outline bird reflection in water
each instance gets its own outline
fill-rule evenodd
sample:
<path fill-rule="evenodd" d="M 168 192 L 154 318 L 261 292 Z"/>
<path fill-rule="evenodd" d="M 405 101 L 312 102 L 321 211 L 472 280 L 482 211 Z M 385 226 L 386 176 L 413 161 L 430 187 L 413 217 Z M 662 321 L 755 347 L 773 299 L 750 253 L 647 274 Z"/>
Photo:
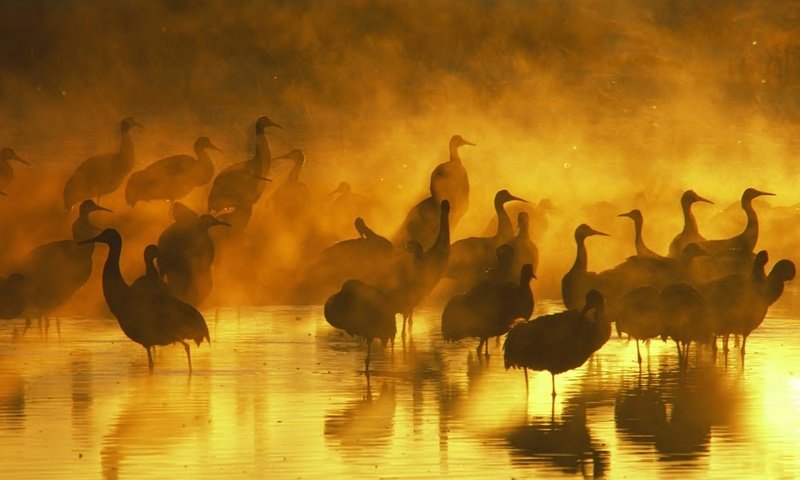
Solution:
<path fill-rule="evenodd" d="M 731 381 L 710 368 L 699 368 L 686 373 L 668 363 L 654 376 L 648 375 L 644 380 L 640 374 L 635 381 L 624 380 L 615 404 L 615 425 L 620 438 L 626 442 L 649 447 L 653 445 L 661 455 L 660 460 L 678 461 L 695 460 L 708 454 L 713 426 L 725 427 L 731 425 L 738 416 L 742 394 Z"/>
<path fill-rule="evenodd" d="M 609 459 L 609 452 L 601 448 L 592 438 L 587 422 L 585 401 L 578 398 L 568 399 L 560 420 L 556 420 L 554 416 L 548 419 L 536 418 L 511 429 L 506 436 L 506 441 L 510 449 L 512 463 L 522 466 L 541 463 L 550 464 L 563 473 L 574 475 L 579 473 L 586 478 L 600 478 L 605 475 Z"/>
<path fill-rule="evenodd" d="M 365 390 L 361 399 L 351 402 L 341 411 L 327 415 L 324 424 L 324 433 L 327 443 L 333 444 L 335 448 L 355 458 L 362 458 L 366 455 L 373 457 L 379 457 L 387 449 L 394 435 L 394 421 L 396 405 L 395 386 L 389 381 L 382 383 L 377 398 L 373 398 L 370 381 L 368 381 Z"/>

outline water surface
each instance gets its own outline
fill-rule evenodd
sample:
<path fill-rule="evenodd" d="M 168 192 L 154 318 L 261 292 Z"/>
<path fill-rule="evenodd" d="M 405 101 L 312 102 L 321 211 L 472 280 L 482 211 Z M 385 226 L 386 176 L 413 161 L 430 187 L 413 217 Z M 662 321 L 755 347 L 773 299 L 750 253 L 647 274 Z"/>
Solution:
<path fill-rule="evenodd" d="M 734 348 L 726 362 L 706 351 L 693 351 L 688 372 L 679 372 L 674 345 L 652 341 L 640 376 L 634 343 L 615 337 L 583 367 L 556 378 L 557 398 L 551 403 L 549 373 L 532 373 L 527 396 L 522 371 L 503 369 L 502 346 L 490 340 L 491 356 L 486 362 L 473 354 L 477 341 L 446 344 L 440 339 L 440 310 L 424 308 L 416 314 L 413 334 L 404 344 L 399 337 L 394 348 L 374 348 L 371 378 L 363 376 L 364 343 L 328 326 L 319 307 L 257 307 L 205 312 L 214 344 L 192 349 L 194 373 L 189 376 L 182 346 L 158 348 L 154 374 L 148 374 L 145 350 L 125 338 L 113 319 L 63 318 L 61 340 L 52 329 L 47 339 L 34 328 L 22 337 L 12 323 L 0 323 L 0 466 L 5 478 L 363 478 L 387 477 L 520 478 L 569 476 L 734 478 L 751 477 L 792 478 L 800 473 L 800 333 L 800 295 L 790 291 L 770 312 L 763 325 L 749 338 L 744 368 Z M 536 314 L 559 310 L 557 302 L 539 302 Z"/>

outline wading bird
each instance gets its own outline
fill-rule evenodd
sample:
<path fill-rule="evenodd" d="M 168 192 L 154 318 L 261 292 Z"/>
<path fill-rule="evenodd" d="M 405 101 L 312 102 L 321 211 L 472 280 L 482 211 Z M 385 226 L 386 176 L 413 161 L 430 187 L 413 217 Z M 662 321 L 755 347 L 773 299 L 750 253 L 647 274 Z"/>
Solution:
<path fill-rule="evenodd" d="M 270 148 L 265 132 L 268 127 L 283 128 L 267 117 L 262 116 L 257 119 L 255 126 L 256 136 L 256 150 L 252 159 L 231 165 L 219 173 L 214 180 L 208 199 L 208 210 L 213 212 L 222 210 L 226 208 L 237 208 L 251 206 L 259 199 L 265 187 L 263 179 L 268 176 L 272 160 Z"/>
<path fill-rule="evenodd" d="M 510 217 L 505 209 L 505 203 L 512 201 L 527 201 L 513 195 L 506 190 L 500 190 L 494 196 L 494 206 L 498 221 L 496 233 L 491 237 L 471 237 L 459 240 L 452 244 L 447 270 L 447 276 L 451 278 L 472 280 L 478 275 L 493 265 L 497 247 L 512 240 L 514 236 L 514 232 Z"/>
<path fill-rule="evenodd" d="M 5 278 L 0 279 L 0 319 L 13 319 L 18 317 L 24 312 L 24 292 L 26 280 L 22 274 L 14 273 Z"/>
<path fill-rule="evenodd" d="M 440 164 L 432 171 L 430 181 L 430 195 L 438 202 L 447 199 L 451 205 L 451 223 L 454 228 L 466 212 L 469 204 L 469 182 L 467 172 L 462 163 L 458 150 L 463 145 L 475 146 L 475 144 L 464 139 L 459 135 L 454 135 L 449 142 L 449 161 Z"/>
<path fill-rule="evenodd" d="M 119 150 L 115 153 L 102 154 L 93 156 L 82 162 L 65 184 L 63 195 L 64 208 L 69 209 L 77 203 L 87 199 L 97 199 L 116 190 L 133 168 L 135 161 L 134 147 L 129 133 L 132 127 L 143 127 L 131 117 L 126 117 L 121 121 L 120 128 L 121 136 Z"/>
<path fill-rule="evenodd" d="M 476 351 L 479 356 L 483 346 L 485 350 L 485 356 L 489 355 L 487 342 L 489 338 L 505 334 L 516 319 L 528 320 L 532 312 L 534 301 L 533 294 L 530 288 L 530 279 L 535 278 L 531 264 L 525 264 L 521 270 L 518 284 L 503 281 L 497 282 L 484 282 L 480 283 L 464 294 L 455 296 L 448 301 L 442 314 L 442 334 L 445 341 L 453 341 L 469 337 L 476 337 L 480 339 Z"/>
<path fill-rule="evenodd" d="M 585 305 L 581 310 L 570 310 L 538 317 L 532 320 L 515 325 L 509 332 L 504 343 L 504 358 L 505 368 L 524 368 L 527 389 L 528 382 L 527 369 L 546 370 L 551 373 L 552 397 L 556 396 L 554 375 L 577 368 L 584 364 L 589 357 L 606 343 L 610 335 L 610 324 L 604 313 L 604 302 L 602 294 L 596 290 L 591 290 L 586 294 Z"/>
<path fill-rule="evenodd" d="M 597 277 L 596 273 L 587 271 L 588 263 L 588 256 L 585 241 L 587 237 L 596 235 L 607 236 L 609 235 L 595 230 L 585 224 L 581 224 L 576 228 L 574 236 L 577 248 L 575 261 L 569 271 L 562 277 L 562 298 L 567 309 L 572 310 L 576 310 L 582 307 L 586 292 L 593 288 Z"/>
<path fill-rule="evenodd" d="M 202 214 L 194 221 L 175 222 L 171 225 L 159 236 L 158 245 L 158 255 L 160 274 L 165 277 L 169 292 L 182 300 L 194 305 L 200 305 L 210 293 L 213 283 L 211 271 L 215 256 L 215 249 L 214 242 L 208 230 L 214 226 L 230 226 L 230 224 L 220 220 L 209 214 Z"/>
<path fill-rule="evenodd" d="M 667 258 L 658 254 L 646 246 L 642 236 L 643 222 L 644 222 L 642 212 L 638 209 L 634 209 L 630 211 L 617 216 L 631 218 L 634 223 L 634 243 L 636 256 L 642 258 L 662 259 Z"/>
<path fill-rule="evenodd" d="M 693 243 L 702 242 L 706 240 L 699 232 L 696 219 L 691 209 L 693 204 L 697 202 L 702 202 L 712 204 L 714 203 L 700 196 L 692 190 L 687 190 L 682 195 L 680 201 L 684 219 L 684 226 L 682 231 L 674 237 L 669 247 L 669 256 L 673 258 L 678 258 L 683 250 L 688 244 Z"/>
<path fill-rule="evenodd" d="M 127 284 L 121 274 L 119 262 L 122 248 L 122 238 L 117 230 L 107 229 L 94 237 L 78 243 L 82 244 L 101 243 L 108 245 L 109 249 L 103 270 L 102 280 L 104 297 L 109 308 L 116 318 L 123 332 L 131 340 L 141 345 L 146 349 L 148 358 L 148 367 L 151 372 L 154 366 L 150 347 L 181 343 L 184 347 L 190 374 L 192 371 L 190 349 L 185 340 L 193 340 L 198 347 L 205 339 L 210 343 L 209 332 L 204 318 L 195 308 L 165 292 L 146 292 L 142 290 L 135 290 Z"/>
<path fill-rule="evenodd" d="M 369 366 L 371 358 L 371 346 L 374 338 L 380 339 L 384 347 L 389 340 L 393 341 L 396 335 L 396 329 L 395 316 L 389 296 L 381 290 L 354 279 L 346 280 L 340 290 L 327 299 L 324 306 L 324 315 L 329 324 L 334 327 L 345 331 L 351 335 L 364 338 L 367 343 L 367 354 L 365 360 L 365 373 L 369 376 Z"/>
<path fill-rule="evenodd" d="M 697 244 L 710 254 L 716 254 L 728 250 L 734 250 L 746 252 L 753 252 L 758 239 L 759 230 L 758 217 L 752 205 L 752 201 L 759 196 L 771 196 L 776 194 L 757 190 L 753 188 L 748 188 L 743 193 L 741 199 L 741 207 L 746 215 L 747 221 L 744 230 L 739 234 L 727 239 L 701 241 Z"/>
<path fill-rule="evenodd" d="M 19 267 L 19 271 L 26 277 L 25 298 L 26 315 L 38 317 L 40 321 L 44 317 L 46 330 L 49 326 L 49 315 L 57 308 L 65 303 L 79 289 L 87 282 L 91 275 L 94 246 L 90 244 L 78 245 L 77 242 L 96 235 L 99 230 L 90 223 L 90 213 L 97 211 L 112 211 L 98 205 L 92 200 L 86 200 L 81 203 L 78 216 L 72 226 L 72 239 L 49 242 L 38 247 L 29 253 Z M 56 324 L 60 334 L 60 319 L 56 318 Z M 29 319 L 26 323 L 26 329 L 29 324 Z"/>
<path fill-rule="evenodd" d="M 135 172 L 129 177 L 126 187 L 125 195 L 128 205 L 133 206 L 139 201 L 162 200 L 174 201 L 188 195 L 193 188 L 204 185 L 211 181 L 214 173 L 214 166 L 206 150 L 210 149 L 220 151 L 211 141 L 208 137 L 198 137 L 194 144 L 194 156 L 182 154 L 174 155 L 158 160 L 142 170 Z"/>

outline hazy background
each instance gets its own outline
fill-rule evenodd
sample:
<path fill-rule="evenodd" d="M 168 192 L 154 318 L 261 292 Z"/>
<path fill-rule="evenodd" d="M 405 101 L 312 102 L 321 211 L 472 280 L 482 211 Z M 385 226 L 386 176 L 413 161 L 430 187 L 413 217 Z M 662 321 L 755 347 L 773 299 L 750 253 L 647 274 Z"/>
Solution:
<path fill-rule="evenodd" d="M 540 247 L 554 269 L 541 283 L 555 285 L 574 256 L 571 232 L 581 221 L 614 234 L 612 240 L 590 240 L 590 268 L 604 268 L 632 253 L 630 221 L 611 216 L 637 206 L 645 212 L 645 231 L 651 248 L 664 253 L 669 240 L 680 228 L 679 194 L 690 187 L 716 202 L 715 206 L 698 205 L 696 212 L 706 236 L 729 235 L 743 228 L 741 210 L 722 211 L 750 186 L 778 193 L 769 203 L 786 206 L 764 230 L 761 246 L 769 246 L 771 230 L 779 232 L 771 244 L 792 251 L 797 201 L 797 122 L 800 117 L 800 3 L 744 1 L 386 1 L 176 1 L 58 2 L 21 0 L 0 2 L 0 143 L 14 147 L 33 167 L 16 169 L 17 177 L 2 203 L 4 265 L 42 241 L 66 237 L 72 218 L 60 206 L 62 184 L 73 168 L 88 155 L 117 149 L 119 119 L 130 114 L 147 127 L 133 133 L 138 169 L 168 154 L 189 152 L 197 135 L 208 135 L 225 153 L 211 152 L 218 169 L 253 155 L 253 121 L 263 113 L 285 127 L 269 133 L 275 154 L 302 147 L 308 160 L 302 177 L 320 201 L 342 179 L 380 204 L 379 213 L 369 220 L 382 234 L 393 235 L 409 207 L 425 194 L 431 169 L 446 158 L 448 137 L 459 133 L 479 146 L 461 148 L 472 181 L 471 210 L 453 237 L 482 233 L 491 216 L 491 197 L 500 187 L 533 201 L 549 196 L 560 209 Z M 169 224 L 165 205 L 137 206 L 131 214 L 120 191 L 105 200 L 117 213 L 96 219 L 99 225 L 129 226 L 135 246 L 125 256 L 132 276 L 140 274 L 140 249 Z M 275 162 L 271 176 L 280 183 L 290 165 Z M 194 194 L 186 203 L 202 210 L 207 189 Z"/>

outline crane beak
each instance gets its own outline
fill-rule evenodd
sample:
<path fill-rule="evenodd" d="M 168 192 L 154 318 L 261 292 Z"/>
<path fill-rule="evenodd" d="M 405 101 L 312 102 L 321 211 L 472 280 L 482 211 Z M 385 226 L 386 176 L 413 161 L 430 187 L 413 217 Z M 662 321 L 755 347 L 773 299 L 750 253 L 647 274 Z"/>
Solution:
<path fill-rule="evenodd" d="M 631 212 L 628 212 L 620 214 L 619 213 L 618 217 L 627 217 L 632 218 L 631 214 L 633 213 Z"/>
<path fill-rule="evenodd" d="M 80 241 L 77 242 L 78 245 L 82 245 L 92 243 L 94 243 L 98 241 L 99 235 L 94 237 Z"/>
<path fill-rule="evenodd" d="M 138 127 L 142 129 L 146 128 L 140 123 L 135 120 L 131 119 L 133 120 L 131 122 L 132 126 Z"/>
<path fill-rule="evenodd" d="M 253 173 L 253 176 L 258 180 L 269 182 L 273 181 L 271 180 L 273 179 L 269 178 Z"/>
<path fill-rule="evenodd" d="M 12 159 L 16 160 L 25 165 L 30 166 L 30 163 L 27 161 L 21 158 L 15 153 L 14 154 L 11 158 Z"/>
<path fill-rule="evenodd" d="M 229 227 L 233 227 L 232 226 L 230 223 L 217 219 L 216 219 L 215 225 L 225 226 Z"/>
<path fill-rule="evenodd" d="M 757 195 L 760 196 L 774 196 L 777 194 L 768 192 L 762 191 L 760 191 L 756 190 Z"/>
<path fill-rule="evenodd" d="M 701 202 L 712 204 L 714 204 L 715 203 L 703 197 L 697 196 L 697 197 L 696 201 Z"/>
<path fill-rule="evenodd" d="M 609 236 L 609 234 L 595 230 L 590 228 L 590 235 Z"/>
<path fill-rule="evenodd" d="M 97 205 L 94 210 L 97 211 L 103 211 L 111 213 L 113 213 L 113 210 L 110 209 L 99 205 Z"/>
<path fill-rule="evenodd" d="M 1 191 L 0 192 L 0 196 L 7 196 L 7 194 L 5 192 Z"/>
<path fill-rule="evenodd" d="M 530 203 L 528 201 L 522 198 L 514 196 L 515 195 L 510 195 L 510 199 L 513 200 L 522 202 L 526 203 Z"/>
<path fill-rule="evenodd" d="M 462 139 L 463 141 L 463 145 L 476 146 L 478 146 L 477 145 L 471 142 L 464 139 Z"/>
<path fill-rule="evenodd" d="M 208 148 L 219 152 L 223 152 L 222 150 L 215 145 L 213 143 L 209 142 Z"/>

